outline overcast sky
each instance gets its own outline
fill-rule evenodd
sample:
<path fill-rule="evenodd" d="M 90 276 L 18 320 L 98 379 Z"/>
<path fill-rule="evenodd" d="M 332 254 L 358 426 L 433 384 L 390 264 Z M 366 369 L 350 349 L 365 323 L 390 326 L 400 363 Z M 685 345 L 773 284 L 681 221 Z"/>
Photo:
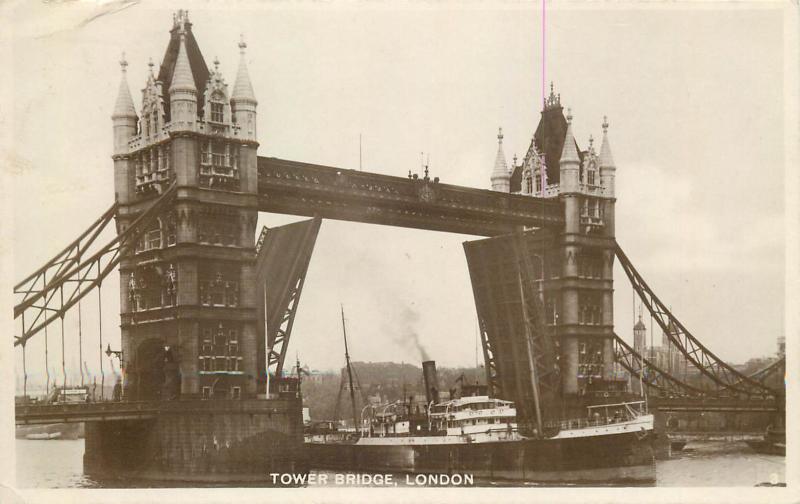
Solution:
<path fill-rule="evenodd" d="M 472 4 L 481 7 L 463 10 L 456 5 L 394 9 L 323 8 L 310 3 L 225 11 L 187 2 L 195 36 L 210 67 L 215 55 L 231 87 L 238 62 L 239 33 L 248 41 L 247 61 L 258 104 L 259 155 L 352 168 L 358 168 L 359 134 L 363 135 L 363 169 L 398 176 L 419 168 L 420 151 L 430 153 L 431 172 L 445 183 L 487 188 L 496 150 L 497 127 L 503 126 L 507 159 L 524 153 L 539 119 L 542 71 L 574 115 L 573 128 L 582 149 L 591 133 L 599 140 L 603 115 L 608 115 L 610 143 L 617 166 L 617 239 L 647 281 L 693 333 L 722 358 L 736 362 L 776 352 L 776 338 L 784 333 L 784 246 L 783 22 L 780 10 L 628 10 L 548 10 L 543 70 L 541 3 Z M 120 52 L 127 52 L 129 81 L 138 110 L 150 56 L 158 65 L 166 49 L 174 11 L 152 2 L 124 8 L 29 3 L 17 12 L 12 28 L 13 146 L 10 162 L 14 184 L 13 277 L 19 280 L 61 249 L 114 201 L 111 116 L 118 88 Z M 420 356 L 408 337 L 414 331 L 431 356 L 445 366 L 475 364 L 476 316 L 462 243 L 476 237 L 325 220 L 311 264 L 288 352 L 315 369 L 339 368 L 343 361 L 339 305 L 345 307 L 354 360 L 419 362 Z M 632 324 L 631 289 L 619 265 L 615 271 L 616 332 L 630 340 Z M 118 276 L 103 283 L 104 339 L 119 347 Z M 93 293 L 84 312 L 86 346 L 92 345 L 89 367 L 97 367 L 96 297 Z M 52 368 L 60 369 L 60 345 L 57 323 L 50 331 Z M 261 213 L 259 225 L 275 226 L 298 218 Z M 41 337 L 29 345 L 28 361 L 41 362 Z M 65 360 L 77 364 L 74 335 Z M 76 326 L 71 313 L 67 319 L 68 334 Z"/>

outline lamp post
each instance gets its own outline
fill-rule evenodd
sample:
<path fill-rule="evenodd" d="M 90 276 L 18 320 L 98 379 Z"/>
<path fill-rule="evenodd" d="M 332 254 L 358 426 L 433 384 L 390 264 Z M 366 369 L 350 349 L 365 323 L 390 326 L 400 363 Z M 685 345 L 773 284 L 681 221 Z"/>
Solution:
<path fill-rule="evenodd" d="M 124 361 L 123 360 L 123 351 L 121 350 L 111 350 L 110 345 L 110 343 L 109 343 L 105 352 L 105 353 L 109 358 L 113 355 L 118 358 L 120 362 L 120 366 L 122 367 Z"/>

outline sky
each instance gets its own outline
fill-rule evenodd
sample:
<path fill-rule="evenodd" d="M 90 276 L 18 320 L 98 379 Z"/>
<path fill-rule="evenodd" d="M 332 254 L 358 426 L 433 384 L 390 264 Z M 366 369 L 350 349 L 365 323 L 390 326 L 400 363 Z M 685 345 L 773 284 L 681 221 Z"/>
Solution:
<path fill-rule="evenodd" d="M 399 176 L 420 169 L 420 151 L 430 155 L 430 172 L 444 183 L 487 188 L 497 149 L 497 128 L 503 127 L 506 158 L 523 155 L 538 122 L 543 82 L 553 82 L 564 106 L 571 108 L 576 141 L 585 149 L 590 134 L 600 141 L 603 116 L 608 115 L 609 138 L 617 167 L 616 238 L 644 278 L 689 330 L 721 358 L 734 362 L 776 353 L 776 339 L 785 332 L 784 62 L 783 11 L 769 8 L 637 9 L 627 8 L 547 9 L 543 52 L 541 3 L 536 3 L 398 4 L 241 3 L 227 10 L 214 3 L 86 3 L 22 3 L 11 15 L 11 147 L 4 162 L 13 185 L 13 221 L 10 228 L 13 278 L 19 280 L 60 250 L 114 202 L 111 115 L 119 84 L 121 52 L 127 54 L 129 83 L 138 110 L 150 57 L 158 64 L 166 49 L 174 9 L 188 8 L 193 31 L 208 64 L 216 57 L 230 86 L 236 74 L 240 33 L 248 43 L 246 58 L 258 102 L 259 155 L 358 169 L 360 134 L 364 170 Z M 353 360 L 420 362 L 416 339 L 441 366 L 476 364 L 476 314 L 462 243 L 478 237 L 324 220 L 311 261 L 288 353 L 314 369 L 336 369 L 344 363 L 339 306 L 344 305 Z M 623 338 L 632 340 L 632 291 L 619 265 L 615 269 L 615 327 Z M 103 283 L 103 342 L 119 348 L 118 275 Z M 94 373 L 99 370 L 96 294 L 90 295 L 83 310 L 85 359 Z M 76 314 L 65 319 L 66 364 L 77 370 Z M 49 328 L 50 367 L 61 376 L 60 326 Z M 42 337 L 27 349 L 27 363 L 44 367 Z M 299 218 L 261 213 L 258 228 L 292 222 Z M 21 351 L 13 355 L 19 371 Z"/>

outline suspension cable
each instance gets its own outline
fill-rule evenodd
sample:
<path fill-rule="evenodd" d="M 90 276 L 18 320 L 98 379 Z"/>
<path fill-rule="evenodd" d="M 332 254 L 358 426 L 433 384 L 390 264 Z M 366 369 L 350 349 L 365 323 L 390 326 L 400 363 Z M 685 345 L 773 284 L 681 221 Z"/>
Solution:
<path fill-rule="evenodd" d="M 65 368 L 65 345 L 64 322 L 64 314 L 62 313 L 60 318 L 61 334 L 61 347 L 62 353 L 61 358 L 62 370 L 63 386 L 66 387 L 67 385 L 67 378 Z M 63 284 L 60 288 L 61 303 L 63 307 Z"/>
<path fill-rule="evenodd" d="M 65 347 L 64 324 L 64 318 L 62 314 L 61 319 L 61 343 L 62 357 L 61 362 L 62 366 L 62 370 L 63 386 L 67 387 L 67 377 L 65 369 Z"/>
<path fill-rule="evenodd" d="M 46 379 L 46 395 L 49 396 L 50 375 L 49 368 L 48 340 L 48 336 L 47 325 L 44 329 L 45 337 L 45 357 Z"/>
<path fill-rule="evenodd" d="M 99 330 L 100 370 L 101 372 L 101 393 L 100 395 L 102 401 L 104 397 L 104 377 L 103 356 L 102 333 L 102 304 L 101 289 L 102 283 L 98 283 L 97 290 L 98 294 Z M 100 275 L 100 264 L 98 260 L 98 278 Z"/>
<path fill-rule="evenodd" d="M 80 382 L 82 388 L 84 385 L 84 374 L 82 352 L 82 326 L 81 303 L 79 299 L 78 304 L 78 319 L 79 325 L 78 329 L 79 337 L 79 357 L 78 361 L 79 365 L 81 381 Z M 80 292 L 80 287 L 78 287 L 78 292 Z"/>
<path fill-rule="evenodd" d="M 27 380 L 28 378 L 26 364 L 26 345 L 24 344 L 22 345 L 23 365 L 23 375 L 24 379 L 23 384 L 23 396 L 27 402 Z"/>

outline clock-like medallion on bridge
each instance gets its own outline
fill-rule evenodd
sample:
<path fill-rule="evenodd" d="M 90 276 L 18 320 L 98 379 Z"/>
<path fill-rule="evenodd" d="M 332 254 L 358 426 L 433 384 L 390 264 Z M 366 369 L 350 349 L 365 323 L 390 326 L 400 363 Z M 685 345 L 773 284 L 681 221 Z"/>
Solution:
<path fill-rule="evenodd" d="M 422 184 L 418 190 L 418 196 L 420 200 L 426 203 L 434 203 L 437 199 L 437 195 L 435 189 L 429 185 L 431 184 L 427 183 Z"/>

